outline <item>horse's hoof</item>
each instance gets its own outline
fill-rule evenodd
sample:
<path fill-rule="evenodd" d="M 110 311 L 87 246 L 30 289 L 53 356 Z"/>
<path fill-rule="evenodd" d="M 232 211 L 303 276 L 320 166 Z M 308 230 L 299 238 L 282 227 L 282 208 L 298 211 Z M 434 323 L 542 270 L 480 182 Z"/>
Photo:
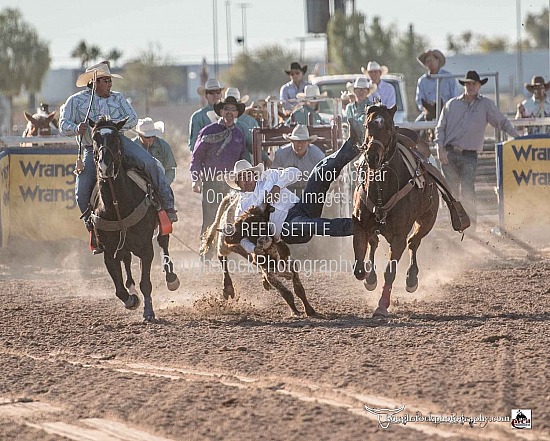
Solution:
<path fill-rule="evenodd" d="M 317 312 L 312 308 L 310 309 L 306 309 L 306 315 L 309 317 L 317 317 L 319 316 Z"/>
<path fill-rule="evenodd" d="M 229 297 L 234 298 L 235 296 L 235 292 L 233 286 L 229 285 L 229 286 L 224 287 L 223 292 L 223 296 L 226 301 L 227 299 L 228 301 Z"/>
<path fill-rule="evenodd" d="M 375 280 L 373 284 L 369 284 L 368 280 L 366 279 L 364 281 L 364 285 L 365 287 L 368 291 L 372 291 L 376 289 L 377 285 L 377 280 Z"/>
<path fill-rule="evenodd" d="M 379 306 L 378 306 L 374 312 L 373 315 L 373 317 L 387 317 L 388 315 L 388 311 L 386 308 Z"/>
<path fill-rule="evenodd" d="M 175 280 L 171 281 L 171 282 L 167 280 L 167 287 L 170 291 L 174 291 L 178 289 L 180 286 L 180 281 L 178 277 L 176 275 Z"/>
<path fill-rule="evenodd" d="M 157 322 L 154 313 L 150 314 L 144 314 L 144 322 L 151 323 L 155 323 Z"/>
<path fill-rule="evenodd" d="M 360 281 L 364 280 L 366 278 L 367 274 L 364 270 L 358 270 L 354 272 L 354 274 L 355 278 Z"/>
<path fill-rule="evenodd" d="M 138 308 L 140 305 L 140 301 L 138 296 L 134 294 L 130 294 L 128 299 L 124 304 L 125 308 L 130 310 L 134 310 Z"/>
<path fill-rule="evenodd" d="M 410 286 L 410 288 L 407 284 L 406 286 L 406 290 L 407 292 L 412 293 L 416 291 L 418 287 L 418 281 L 414 286 Z"/>

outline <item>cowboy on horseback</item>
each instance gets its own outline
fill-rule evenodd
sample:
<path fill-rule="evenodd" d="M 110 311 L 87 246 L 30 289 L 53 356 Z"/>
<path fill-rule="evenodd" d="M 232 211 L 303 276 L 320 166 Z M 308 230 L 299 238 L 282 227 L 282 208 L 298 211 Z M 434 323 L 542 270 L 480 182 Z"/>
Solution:
<path fill-rule="evenodd" d="M 103 115 L 116 122 L 121 121 L 128 118 L 123 128 L 128 129 L 135 126 L 138 120 L 136 113 L 130 104 L 121 93 L 112 91 L 112 78 L 122 78 L 121 76 L 110 72 L 109 62 L 105 61 L 88 68 L 77 78 L 76 87 L 87 87 L 87 89 L 70 96 L 62 107 L 60 119 L 60 130 L 63 135 L 74 135 L 81 138 L 82 145 L 84 152 L 83 156 L 84 168 L 76 177 L 76 201 L 83 215 L 87 229 L 92 233 L 92 227 L 88 221 L 90 213 L 90 199 L 96 178 L 96 173 L 93 155 L 93 148 L 90 129 L 86 118 L 96 122 Z M 147 172 L 159 196 L 162 208 L 166 210 L 171 222 L 177 222 L 176 210 L 174 208 L 174 198 L 165 176 L 157 162 L 148 152 L 125 136 L 122 136 L 124 147 L 124 162 L 127 168 L 137 168 Z M 95 235 L 91 234 L 91 246 L 95 255 L 103 252 L 101 245 L 95 242 Z M 94 91 L 97 96 L 94 99 Z"/>

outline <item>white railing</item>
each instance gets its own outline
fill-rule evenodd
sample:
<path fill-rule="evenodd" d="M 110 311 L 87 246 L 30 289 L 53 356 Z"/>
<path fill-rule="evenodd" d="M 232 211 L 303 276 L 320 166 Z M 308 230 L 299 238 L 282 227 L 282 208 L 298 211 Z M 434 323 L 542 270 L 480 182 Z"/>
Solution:
<path fill-rule="evenodd" d="M 22 145 L 22 144 L 26 145 L 35 144 L 41 145 L 54 144 L 62 144 L 68 146 L 76 146 L 77 144 L 74 136 L 69 137 L 63 136 L 51 135 L 53 136 L 30 137 L 12 136 L 8 136 L 0 137 L 0 148 L 11 147 L 18 147 Z"/>

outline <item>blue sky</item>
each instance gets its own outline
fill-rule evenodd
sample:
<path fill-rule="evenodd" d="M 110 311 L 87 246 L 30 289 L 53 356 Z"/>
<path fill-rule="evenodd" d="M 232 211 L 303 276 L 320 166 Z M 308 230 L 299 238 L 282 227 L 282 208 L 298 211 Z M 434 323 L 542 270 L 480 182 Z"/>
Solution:
<path fill-rule="evenodd" d="M 78 63 L 68 55 L 82 38 L 106 51 L 114 47 L 121 49 L 125 59 L 135 57 L 151 43 L 159 43 L 163 52 L 179 63 L 196 63 L 205 55 L 210 63 L 213 58 L 213 5 L 216 1 L 218 12 L 218 56 L 220 61 L 226 60 L 228 51 L 227 37 L 226 0 L 148 0 L 85 2 L 78 0 L 0 0 L 0 8 L 16 7 L 21 10 L 26 21 L 35 26 L 40 36 L 50 44 L 54 67 L 77 67 Z M 393 25 L 403 33 L 410 22 L 414 24 L 416 32 L 428 38 L 432 46 L 445 50 L 445 38 L 448 33 L 455 35 L 468 30 L 490 36 L 505 36 L 514 41 L 517 35 L 516 16 L 517 0 L 356 0 L 356 8 L 369 17 L 380 16 L 384 26 Z M 300 47 L 299 37 L 305 37 L 305 0 L 229 0 L 233 56 L 243 49 L 234 42 L 235 37 L 242 34 L 242 4 L 246 4 L 246 26 L 249 49 L 268 44 L 281 44 L 298 52 Z M 528 13 L 540 13 L 550 0 L 521 0 L 522 18 Z M 305 52 L 324 53 L 324 39 L 308 40 L 304 42 Z"/>

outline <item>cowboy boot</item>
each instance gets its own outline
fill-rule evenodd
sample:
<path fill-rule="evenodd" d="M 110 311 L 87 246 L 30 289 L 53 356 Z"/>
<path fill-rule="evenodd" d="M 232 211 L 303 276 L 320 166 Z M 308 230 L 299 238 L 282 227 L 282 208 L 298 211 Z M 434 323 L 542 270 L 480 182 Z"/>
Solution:
<path fill-rule="evenodd" d="M 91 250 L 94 255 L 100 254 L 104 252 L 104 248 L 102 244 L 98 241 L 93 225 L 90 219 L 88 219 L 85 223 L 85 225 L 87 229 L 90 233 L 90 238 L 89 245 Z"/>

